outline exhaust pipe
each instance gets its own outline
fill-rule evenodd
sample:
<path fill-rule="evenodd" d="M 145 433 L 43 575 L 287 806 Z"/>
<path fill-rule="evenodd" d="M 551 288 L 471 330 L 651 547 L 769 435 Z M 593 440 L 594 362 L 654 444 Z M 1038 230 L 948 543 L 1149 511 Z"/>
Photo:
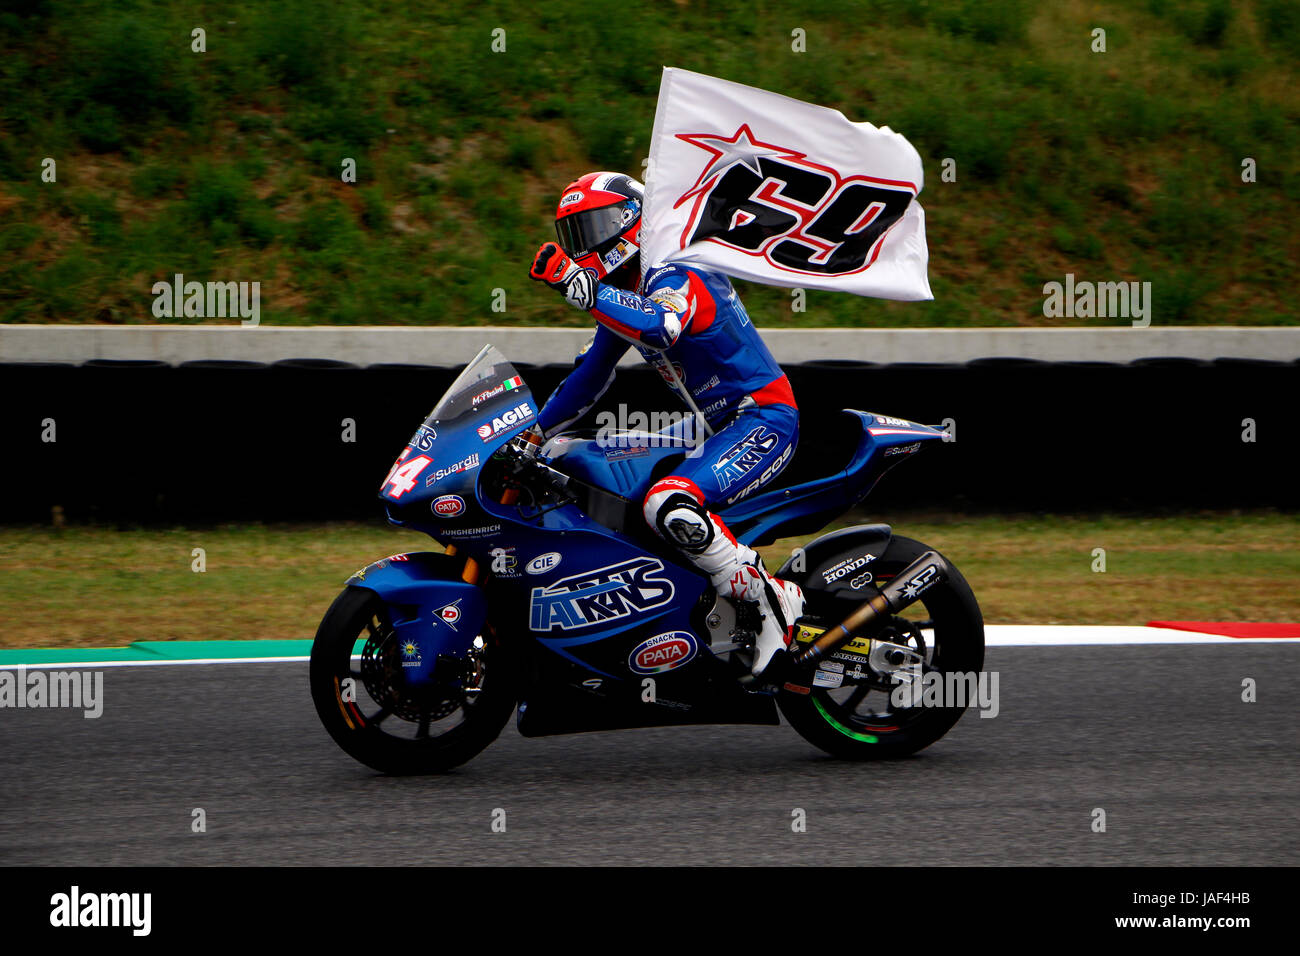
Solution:
<path fill-rule="evenodd" d="M 870 628 L 888 615 L 897 613 L 916 602 L 924 592 L 935 584 L 949 579 L 949 569 L 944 559 L 933 550 L 926 552 L 896 576 L 876 594 L 853 611 L 841 624 L 826 631 L 814 642 L 791 656 L 792 664 L 799 665 L 812 663 L 834 652 L 852 640 L 856 633 Z"/>

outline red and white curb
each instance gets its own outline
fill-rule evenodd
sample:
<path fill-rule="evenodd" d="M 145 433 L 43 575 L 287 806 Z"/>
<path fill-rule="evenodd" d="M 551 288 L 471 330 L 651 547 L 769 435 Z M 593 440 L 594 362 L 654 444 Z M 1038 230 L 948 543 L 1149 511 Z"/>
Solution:
<path fill-rule="evenodd" d="M 1002 625 L 985 625 L 986 647 L 1142 645 L 1240 644 L 1249 645 L 1268 643 L 1300 643 L 1300 636 L 1264 637 L 1242 637 L 1157 626 Z"/>

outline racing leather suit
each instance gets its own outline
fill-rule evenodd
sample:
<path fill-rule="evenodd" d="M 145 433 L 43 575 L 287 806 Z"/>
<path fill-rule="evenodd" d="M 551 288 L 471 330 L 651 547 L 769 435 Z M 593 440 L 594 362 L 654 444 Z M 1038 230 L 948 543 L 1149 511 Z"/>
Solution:
<path fill-rule="evenodd" d="M 644 282 L 645 295 L 597 283 L 590 312 L 599 324 L 594 337 L 576 358 L 575 367 L 543 407 L 537 423 L 547 437 L 562 430 L 587 412 L 612 384 L 618 361 L 633 346 L 679 395 L 685 388 L 714 433 L 693 449 L 671 474 L 653 484 L 642 503 L 646 522 L 708 576 L 719 593 L 736 601 L 757 601 L 764 618 L 755 653 L 754 672 L 760 673 L 776 651 L 789 644 L 792 624 L 802 611 L 803 595 L 797 586 L 768 575 L 757 553 L 738 542 L 713 510 L 749 497 L 778 476 L 793 455 L 798 436 L 798 412 L 790 384 L 753 325 L 727 276 L 671 263 L 650 272 Z"/>

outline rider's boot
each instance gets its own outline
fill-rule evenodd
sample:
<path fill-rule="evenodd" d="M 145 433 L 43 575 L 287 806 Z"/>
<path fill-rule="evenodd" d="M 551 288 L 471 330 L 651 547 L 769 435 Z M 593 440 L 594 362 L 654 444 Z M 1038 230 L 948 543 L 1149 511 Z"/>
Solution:
<path fill-rule="evenodd" d="M 794 583 L 779 579 L 766 570 L 759 556 L 751 551 L 753 559 L 742 564 L 730 576 L 723 572 L 711 575 L 714 586 L 720 593 L 736 602 L 739 610 L 746 603 L 753 604 L 758 621 L 752 673 L 756 676 L 763 674 L 777 653 L 789 647 L 793 637 L 793 625 L 803 611 L 804 597 L 801 589 Z"/>
<path fill-rule="evenodd" d="M 739 624 L 750 618 L 757 636 L 752 671 L 755 676 L 762 674 L 777 653 L 789 647 L 793 634 L 793 624 L 803 612 L 804 596 L 798 585 L 778 579 L 766 570 L 758 553 L 738 542 L 721 519 L 703 506 L 703 497 L 693 483 L 673 476 L 659 481 L 647 494 L 645 510 L 647 520 L 663 537 L 681 549 L 688 559 L 709 576 L 716 591 L 737 604 Z"/>

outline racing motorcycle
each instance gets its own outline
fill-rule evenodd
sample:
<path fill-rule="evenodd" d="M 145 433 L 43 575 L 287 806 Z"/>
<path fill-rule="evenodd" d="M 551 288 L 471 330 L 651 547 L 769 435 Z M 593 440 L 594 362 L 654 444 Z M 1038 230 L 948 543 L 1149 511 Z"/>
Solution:
<path fill-rule="evenodd" d="M 688 452 L 691 438 L 644 431 L 572 431 L 540 443 L 532 429 L 538 406 L 517 370 L 490 344 L 463 370 L 411 438 L 379 490 L 390 523 L 430 534 L 445 550 L 394 554 L 351 575 L 319 625 L 310 659 L 310 685 L 317 713 L 331 736 L 351 756 L 382 773 L 439 773 L 467 761 L 491 743 L 517 709 L 517 728 L 526 737 L 639 727 L 703 724 L 779 725 L 778 711 L 806 740 L 838 758 L 867 759 L 908 755 L 942 738 L 965 710 L 965 701 L 924 701 L 919 688 L 953 672 L 979 672 L 984 659 L 983 621 L 977 602 L 957 568 L 935 551 L 880 524 L 843 528 L 795 549 L 776 574 L 802 586 L 807 601 L 789 650 L 778 654 L 760 680 L 750 676 L 757 619 L 715 592 L 707 579 L 645 525 L 641 511 L 644 492 Z M 943 431 L 902 419 L 845 409 L 855 447 L 845 467 L 819 479 L 746 497 L 718 512 L 739 540 L 753 547 L 816 532 L 862 500 L 886 470 L 943 436 Z"/>

